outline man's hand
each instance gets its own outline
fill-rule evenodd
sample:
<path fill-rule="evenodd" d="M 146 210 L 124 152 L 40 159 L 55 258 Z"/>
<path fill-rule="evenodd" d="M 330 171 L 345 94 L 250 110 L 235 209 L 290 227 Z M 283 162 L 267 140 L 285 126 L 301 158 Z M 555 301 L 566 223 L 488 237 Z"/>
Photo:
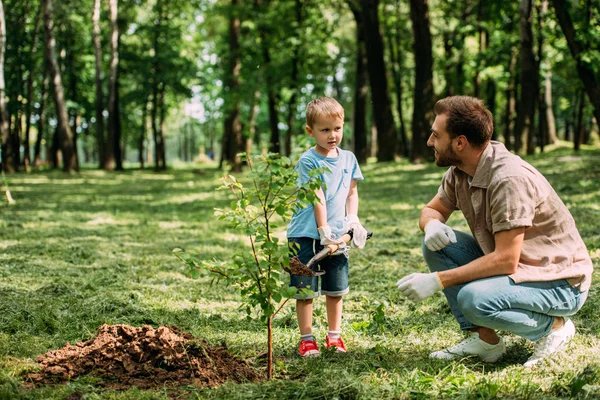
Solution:
<path fill-rule="evenodd" d="M 444 289 L 437 273 L 438 272 L 425 274 L 423 273 L 412 273 L 399 280 L 396 284 L 402 295 L 403 295 L 413 302 L 419 302 L 431 296 L 435 293 Z"/>
<path fill-rule="evenodd" d="M 448 226 L 437 219 L 433 219 L 426 225 L 425 230 L 425 237 L 424 241 L 427 248 L 432 251 L 438 251 L 449 245 L 451 243 L 456 243 L 457 241 L 456 236 L 453 230 Z"/>
<path fill-rule="evenodd" d="M 346 244 L 343 240 L 335 238 L 332 233 L 329 225 L 325 225 L 318 228 L 318 232 L 320 237 L 320 241 L 321 245 L 325 246 L 333 244 L 342 247 L 346 245 Z"/>
<path fill-rule="evenodd" d="M 368 233 L 366 229 L 361 225 L 359 220 L 356 215 L 349 215 L 346 217 L 347 221 L 348 229 L 353 230 L 352 247 L 360 248 L 360 249 L 364 248 L 367 238 Z"/>

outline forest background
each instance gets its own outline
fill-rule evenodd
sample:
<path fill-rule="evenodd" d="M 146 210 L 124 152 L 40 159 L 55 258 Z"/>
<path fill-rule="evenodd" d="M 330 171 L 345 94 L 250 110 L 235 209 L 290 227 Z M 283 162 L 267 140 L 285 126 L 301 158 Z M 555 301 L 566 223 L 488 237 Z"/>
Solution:
<path fill-rule="evenodd" d="M 568 349 L 533 372 L 521 366 L 531 352 L 531 343 L 507 334 L 508 356 L 492 367 L 471 359 L 447 363 L 428 359 L 429 352 L 456 343 L 461 339 L 441 294 L 417 306 L 402 299 L 393 283 L 408 273 L 427 270 L 420 252 L 422 234 L 416 225 L 421 207 L 434 195 L 444 171 L 431 163 L 433 153 L 426 147 L 435 99 L 462 93 L 482 98 L 495 115 L 495 137 L 539 169 L 549 180 L 574 216 L 597 271 L 600 264 L 600 136 L 600 0 L 561 1 L 409 0 L 1 0 L 0 5 L 0 110 L 2 190 L 14 204 L 0 204 L 0 399 L 117 398 L 121 399 L 190 398 L 594 398 L 600 396 L 600 356 L 593 349 L 600 347 L 599 296 L 594 282 L 585 306 L 574 319 L 579 333 Z M 304 130 L 304 110 L 309 100 L 324 95 L 336 97 L 347 110 L 343 147 L 355 151 L 367 180 L 361 184 L 361 221 L 376 234 L 364 250 L 352 254 L 351 293 L 346 299 L 343 334 L 352 351 L 347 357 L 326 353 L 318 361 L 297 358 L 294 306 L 284 307 L 274 326 L 275 380 L 243 384 L 229 383 L 215 389 L 193 387 L 116 391 L 99 388 L 97 377 L 83 377 L 63 384 L 27 388 L 25 374 L 40 369 L 34 361 L 39 354 L 90 338 L 102 324 L 172 325 L 214 344 L 225 342 L 234 355 L 264 368 L 265 326 L 260 321 L 243 319 L 239 294 L 211 284 L 212 277 L 203 274 L 195 281 L 170 250 L 177 245 L 204 259 L 228 260 L 232 252 L 245 250 L 246 237 L 215 220 L 214 209 L 227 207 L 232 198 L 217 188 L 224 171 L 233 171 L 244 183 L 249 179 L 238 153 L 278 152 L 294 159 L 311 144 Z M 324 305 L 315 308 L 315 331 L 321 339 L 326 328 Z M 459 214 L 449 222 L 456 229 L 469 230 Z M 283 225 L 276 233 L 285 236 Z"/>
<path fill-rule="evenodd" d="M 1 13 L 0 64 L 0 115 L 2 138 L 2 167 L 5 173 L 44 166 L 75 170 L 81 165 L 93 165 L 106 170 L 121 170 L 126 165 L 165 169 L 170 162 L 215 159 L 240 169 L 237 152 L 279 152 L 285 155 L 306 147 L 303 118 L 306 102 L 324 94 L 337 98 L 347 110 L 346 146 L 353 150 L 362 164 L 371 156 L 382 162 L 404 157 L 414 162 L 432 157 L 426 146 L 435 99 L 458 93 L 481 97 L 496 117 L 495 137 L 517 153 L 533 154 L 560 138 L 575 145 L 596 141 L 600 111 L 600 21 L 598 0 L 562 1 L 523 0 L 518 2 L 462 0 L 438 1 L 409 0 L 284 0 L 222 1 L 206 0 L 67 0 L 63 1 L 3 0 Z"/>

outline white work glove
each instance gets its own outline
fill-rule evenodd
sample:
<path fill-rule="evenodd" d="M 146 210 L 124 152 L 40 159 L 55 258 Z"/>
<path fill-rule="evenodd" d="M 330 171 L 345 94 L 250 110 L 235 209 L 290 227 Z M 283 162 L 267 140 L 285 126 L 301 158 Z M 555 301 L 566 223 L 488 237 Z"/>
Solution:
<path fill-rule="evenodd" d="M 318 228 L 318 232 L 320 237 L 320 241 L 321 245 L 326 246 L 331 244 L 336 245 L 340 247 L 345 247 L 346 243 L 343 240 L 335 238 L 331 231 L 330 225 L 325 225 Z"/>
<path fill-rule="evenodd" d="M 413 302 L 419 302 L 431 296 L 437 292 L 443 290 L 442 284 L 436 271 L 435 273 L 412 273 L 399 280 L 396 284 L 402 295 L 403 295 Z"/>
<path fill-rule="evenodd" d="M 353 247 L 361 249 L 365 246 L 367 238 L 367 231 L 360 223 L 359 218 L 355 215 L 349 215 L 346 217 L 348 229 L 353 231 L 352 246 Z"/>
<path fill-rule="evenodd" d="M 438 251 L 452 243 L 456 243 L 457 239 L 453 229 L 440 221 L 435 219 L 434 219 L 428 223 L 425 228 L 425 235 L 424 242 L 427 248 L 432 251 Z"/>

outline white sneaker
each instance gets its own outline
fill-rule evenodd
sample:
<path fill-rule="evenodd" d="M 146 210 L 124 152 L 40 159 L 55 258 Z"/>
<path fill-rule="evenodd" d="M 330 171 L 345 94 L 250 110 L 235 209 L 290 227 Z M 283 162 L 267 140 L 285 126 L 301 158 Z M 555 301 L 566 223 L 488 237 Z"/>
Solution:
<path fill-rule="evenodd" d="M 525 367 L 529 368 L 537 364 L 544 358 L 564 348 L 568 342 L 572 339 L 575 334 L 575 327 L 573 323 L 569 318 L 565 317 L 565 323 L 561 328 L 551 332 L 546 336 L 542 338 L 535 343 L 534 351 L 530 358 L 523 364 Z"/>
<path fill-rule="evenodd" d="M 471 356 L 475 355 L 480 357 L 483 362 L 494 362 L 501 358 L 506 353 L 506 348 L 503 340 L 500 336 L 500 340 L 498 344 L 489 344 L 480 339 L 478 332 L 471 332 L 469 337 L 456 345 L 449 348 L 434 352 L 429 355 L 430 358 L 434 358 L 447 360 L 451 360 L 467 356 Z"/>

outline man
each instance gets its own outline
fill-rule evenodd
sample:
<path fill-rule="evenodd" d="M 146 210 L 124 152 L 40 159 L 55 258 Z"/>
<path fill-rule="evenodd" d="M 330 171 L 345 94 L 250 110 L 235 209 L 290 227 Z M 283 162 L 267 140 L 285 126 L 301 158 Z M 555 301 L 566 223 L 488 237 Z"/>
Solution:
<path fill-rule="evenodd" d="M 422 301 L 442 289 L 461 330 L 470 331 L 470 337 L 455 346 L 430 354 L 431 358 L 451 359 L 472 355 L 479 356 L 484 362 L 495 362 L 506 352 L 503 339 L 496 334 L 496 330 L 507 331 L 536 342 L 534 352 L 524 365 L 530 367 L 549 355 L 563 348 L 575 333 L 575 326 L 569 318 L 581 308 L 587 297 L 593 267 L 591 259 L 568 210 L 545 178 L 532 166 L 507 150 L 503 144 L 490 140 L 493 130 L 493 118 L 480 99 L 464 96 L 454 96 L 439 100 L 435 106 L 436 116 L 427 145 L 434 148 L 436 164 L 441 167 L 450 167 L 445 174 L 437 194 L 422 210 L 418 226 L 424 231 L 423 253 L 431 274 L 413 273 L 398 281 L 397 285 L 402 294 L 413 301 Z M 473 236 L 455 230 L 444 224 L 455 209 L 462 211 Z"/>

